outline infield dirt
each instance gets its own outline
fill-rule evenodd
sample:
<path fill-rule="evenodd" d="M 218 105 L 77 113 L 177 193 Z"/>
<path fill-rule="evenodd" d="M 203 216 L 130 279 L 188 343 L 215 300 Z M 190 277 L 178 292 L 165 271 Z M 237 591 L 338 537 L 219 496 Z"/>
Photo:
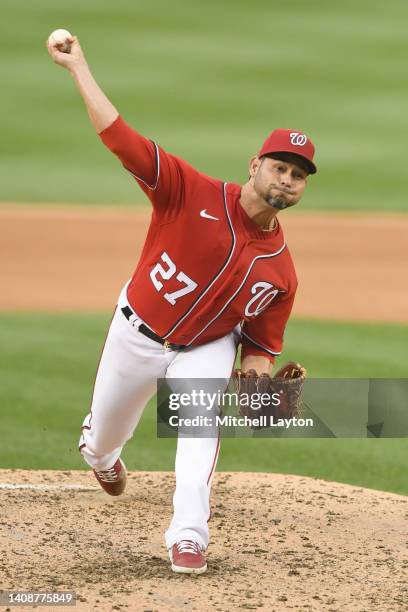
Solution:
<path fill-rule="evenodd" d="M 0 541 L 2 554 L 0 561 L 0 589 L 61 591 L 75 590 L 78 598 L 77 611 L 114 610 L 173 612 L 183 610 L 227 612 L 238 609 L 280 611 L 294 609 L 345 612 L 406 611 L 408 557 L 407 553 L 408 499 L 397 495 L 302 477 L 275 474 L 221 473 L 215 475 L 212 498 L 211 541 L 207 554 L 209 568 L 206 574 L 194 577 L 172 574 L 162 535 L 170 520 L 174 477 L 171 473 L 131 473 L 126 493 L 118 498 L 110 498 L 98 486 L 90 472 L 52 472 L 4 470 L 0 472 Z M 30 486 L 34 488 L 3 488 L 7 485 Z M 73 485 L 82 485 L 82 489 L 67 489 Z"/>
<path fill-rule="evenodd" d="M 76 311 L 111 310 L 122 286 L 131 275 L 136 265 L 143 243 L 150 217 L 150 208 L 135 209 L 63 207 L 40 207 L 1 205 L 0 210 L 0 273 L 2 288 L 0 295 L 0 310 L 28 311 Z M 408 264 L 406 237 L 408 233 L 408 216 L 399 214 L 374 214 L 304 213 L 300 211 L 288 211 L 280 217 L 300 280 L 293 315 L 336 320 L 408 322 L 408 293 L 404 281 Z"/>

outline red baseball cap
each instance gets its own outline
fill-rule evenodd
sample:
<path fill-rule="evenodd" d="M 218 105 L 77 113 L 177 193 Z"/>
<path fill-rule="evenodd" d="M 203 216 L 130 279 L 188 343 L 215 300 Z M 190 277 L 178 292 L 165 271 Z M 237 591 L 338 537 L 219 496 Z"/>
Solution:
<path fill-rule="evenodd" d="M 275 129 L 268 137 L 264 143 L 258 155 L 259 158 L 266 155 L 276 153 L 289 153 L 297 155 L 304 159 L 310 175 L 317 172 L 317 168 L 313 162 L 315 148 L 311 140 L 303 133 L 295 130 L 285 129 Z"/>

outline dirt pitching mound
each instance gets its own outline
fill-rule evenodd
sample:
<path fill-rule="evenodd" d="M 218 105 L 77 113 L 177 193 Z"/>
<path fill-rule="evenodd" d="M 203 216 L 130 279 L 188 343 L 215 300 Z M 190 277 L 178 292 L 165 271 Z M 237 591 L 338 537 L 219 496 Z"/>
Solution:
<path fill-rule="evenodd" d="M 302 477 L 272 474 L 220 473 L 215 476 L 212 497 L 213 516 L 210 524 L 212 541 L 207 552 L 209 567 L 207 574 L 194 577 L 172 574 L 163 542 L 163 533 L 170 520 L 174 475 L 166 473 L 131 473 L 126 494 L 119 498 L 111 498 L 99 489 L 90 472 L 50 472 L 3 470 L 0 474 L 0 589 L 60 591 L 70 589 L 77 591 L 77 610 L 123 610 L 150 611 L 209 610 L 228 611 L 243 609 L 276 611 L 299 609 L 338 611 L 405 610 L 407 600 L 406 571 L 408 566 L 407 545 L 408 497 Z"/>

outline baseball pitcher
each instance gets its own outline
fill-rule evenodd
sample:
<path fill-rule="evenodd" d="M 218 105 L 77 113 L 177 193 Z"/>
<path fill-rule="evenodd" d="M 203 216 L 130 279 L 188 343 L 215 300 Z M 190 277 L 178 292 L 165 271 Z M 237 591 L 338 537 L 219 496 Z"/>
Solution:
<path fill-rule="evenodd" d="M 126 469 L 120 455 L 125 443 L 132 437 L 146 405 L 155 392 L 157 379 L 229 379 L 233 371 L 237 348 L 241 344 L 240 386 L 246 380 L 249 387 L 271 382 L 270 373 L 276 356 L 281 353 L 283 333 L 293 305 L 297 284 L 294 266 L 277 216 L 279 212 L 298 203 L 306 186 L 308 175 L 316 172 L 313 143 L 299 130 L 276 129 L 267 138 L 258 154 L 249 160 L 249 179 L 244 185 L 230 184 L 207 176 L 131 128 L 108 99 L 93 78 L 77 38 L 71 37 L 68 52 L 62 52 L 58 44 L 48 43 L 48 50 L 54 62 L 66 68 L 72 76 L 86 105 L 90 120 L 104 145 L 117 156 L 126 172 L 130 174 L 152 203 L 152 216 L 142 254 L 132 277 L 120 293 L 98 367 L 90 411 L 83 423 L 79 449 L 104 490 L 111 495 L 123 494 L 126 482 Z M 174 513 L 164 538 L 174 572 L 203 573 L 208 568 L 204 554 L 209 542 L 210 488 L 220 446 L 219 438 L 178 438 L 175 464 L 176 487 L 173 499 Z M 304 376 L 295 363 L 282 373 L 282 379 Z"/>

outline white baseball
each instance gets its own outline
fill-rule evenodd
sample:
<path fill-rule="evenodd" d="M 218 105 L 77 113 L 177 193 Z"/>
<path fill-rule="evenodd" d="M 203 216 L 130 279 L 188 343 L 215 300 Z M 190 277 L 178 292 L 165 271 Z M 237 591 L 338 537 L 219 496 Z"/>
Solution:
<path fill-rule="evenodd" d="M 68 41 L 72 36 L 68 30 L 64 29 L 56 29 L 49 35 L 48 41 L 51 46 L 57 46 L 59 51 L 66 53 L 70 53 L 71 45 Z"/>

